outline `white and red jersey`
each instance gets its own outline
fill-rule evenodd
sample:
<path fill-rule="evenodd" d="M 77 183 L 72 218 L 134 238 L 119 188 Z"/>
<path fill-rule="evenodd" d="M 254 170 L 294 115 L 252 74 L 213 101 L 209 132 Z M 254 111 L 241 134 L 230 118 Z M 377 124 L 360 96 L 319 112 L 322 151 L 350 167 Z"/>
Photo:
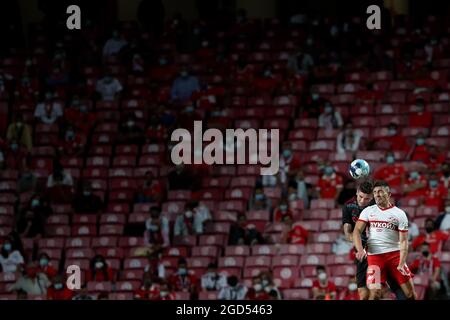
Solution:
<path fill-rule="evenodd" d="M 391 252 L 400 250 L 399 232 L 408 232 L 408 220 L 404 211 L 393 205 L 385 209 L 380 208 L 378 205 L 373 205 L 364 209 L 361 213 L 358 220 L 367 223 L 368 227 L 368 254 L 373 255 Z"/>

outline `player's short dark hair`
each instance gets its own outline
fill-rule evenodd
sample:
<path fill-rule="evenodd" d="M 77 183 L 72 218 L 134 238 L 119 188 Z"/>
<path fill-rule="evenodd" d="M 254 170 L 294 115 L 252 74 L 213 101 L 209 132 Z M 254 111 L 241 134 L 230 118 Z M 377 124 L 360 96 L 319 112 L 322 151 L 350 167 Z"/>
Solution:
<path fill-rule="evenodd" d="M 382 180 L 378 180 L 373 184 L 373 188 L 378 187 L 385 187 L 390 188 L 389 184 L 386 181 Z"/>
<path fill-rule="evenodd" d="M 369 180 L 364 180 L 360 185 L 359 183 L 358 190 L 366 194 L 372 194 L 374 186 L 373 181 L 368 179 Z"/>

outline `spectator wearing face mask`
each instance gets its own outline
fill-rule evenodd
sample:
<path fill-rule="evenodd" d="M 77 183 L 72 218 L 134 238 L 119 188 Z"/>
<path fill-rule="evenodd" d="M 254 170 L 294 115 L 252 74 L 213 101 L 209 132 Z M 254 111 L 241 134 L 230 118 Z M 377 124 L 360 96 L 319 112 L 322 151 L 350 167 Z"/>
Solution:
<path fill-rule="evenodd" d="M 275 209 L 274 214 L 274 222 L 280 222 L 282 221 L 284 217 L 289 216 L 291 220 L 292 218 L 293 220 L 293 213 L 291 209 L 289 208 L 289 204 L 287 200 L 288 199 L 282 199 L 279 204 L 279 206 Z"/>
<path fill-rule="evenodd" d="M 5 273 L 14 273 L 19 270 L 19 269 L 24 263 L 24 259 L 22 255 L 18 249 L 13 245 L 12 239 L 8 237 L 3 242 L 1 246 L 0 257 L 0 261 L 1 271 Z"/>
<path fill-rule="evenodd" d="M 446 197 L 448 198 L 445 201 L 445 207 L 443 213 L 442 213 L 437 217 L 436 222 L 436 228 L 442 231 L 444 231 L 448 232 L 450 229 L 450 197 Z"/>
<path fill-rule="evenodd" d="M 385 164 L 377 169 L 374 174 L 374 178 L 378 180 L 384 180 L 392 187 L 400 187 L 404 184 L 405 178 L 405 168 L 401 162 L 396 162 L 395 155 L 392 151 L 388 151 L 385 156 Z"/>
<path fill-rule="evenodd" d="M 38 272 L 40 272 L 46 274 L 49 279 L 53 279 L 57 274 L 57 270 L 52 266 L 50 262 L 50 258 L 48 254 L 44 252 L 41 252 L 38 258 L 39 267 L 38 265 Z"/>
<path fill-rule="evenodd" d="M 273 274 L 269 271 L 264 271 L 259 274 L 259 276 L 261 279 L 261 285 L 262 285 L 265 292 L 269 294 L 270 299 L 280 300 L 282 299 L 282 295 L 277 287 L 274 283 L 273 278 Z"/>
<path fill-rule="evenodd" d="M 150 118 L 150 122 L 145 134 L 149 142 L 154 142 L 156 143 L 164 141 L 167 137 L 167 130 L 165 126 L 159 121 L 158 117 L 154 115 Z"/>
<path fill-rule="evenodd" d="M 63 138 L 58 142 L 58 154 L 62 155 L 75 157 L 80 156 L 83 154 L 86 141 L 85 137 L 77 132 L 73 126 L 69 125 L 67 128 Z"/>
<path fill-rule="evenodd" d="M 65 171 L 62 167 L 62 166 L 58 164 L 54 166 L 54 170 L 52 174 L 48 176 L 47 183 L 47 188 L 48 188 L 59 187 L 57 186 L 72 188 L 74 184 L 73 179 L 69 172 Z"/>
<path fill-rule="evenodd" d="M 35 263 L 31 263 L 27 266 L 25 275 L 20 277 L 9 289 L 9 291 L 13 291 L 22 290 L 27 293 L 28 296 L 37 295 L 47 295 L 47 289 L 51 284 L 51 283 L 45 274 L 38 272 L 37 266 Z"/>
<path fill-rule="evenodd" d="M 361 138 L 361 134 L 358 130 L 354 130 L 351 122 L 347 122 L 344 126 L 343 130 L 338 134 L 336 140 L 337 152 L 340 153 L 352 152 L 354 155 L 358 150 Z"/>
<path fill-rule="evenodd" d="M 6 137 L 9 142 L 15 141 L 18 145 L 24 147 L 27 152 L 30 152 L 32 148 L 32 142 L 31 129 L 29 125 L 25 123 L 23 119 L 23 114 L 17 113 L 13 122 L 8 126 L 7 131 Z"/>
<path fill-rule="evenodd" d="M 357 284 L 355 279 L 351 279 L 349 283 L 348 284 L 347 288 L 343 291 L 341 295 L 342 299 L 340 300 L 360 300 L 360 297 L 357 288 Z"/>
<path fill-rule="evenodd" d="M 407 212 L 405 212 L 407 218 L 409 222 L 408 231 L 408 238 L 409 244 L 411 244 L 413 239 L 418 236 L 419 236 L 420 233 L 418 225 L 412 220 Z"/>
<path fill-rule="evenodd" d="M 47 290 L 47 300 L 72 300 L 74 293 L 74 291 L 73 291 L 68 288 L 67 287 L 65 282 L 63 276 L 59 275 L 56 275 L 53 279 L 52 284 Z"/>
<path fill-rule="evenodd" d="M 155 178 L 153 172 L 149 170 L 145 172 L 145 180 L 139 191 L 138 190 L 137 199 L 138 203 L 142 203 L 161 202 L 163 195 L 163 186 L 160 180 Z"/>
<path fill-rule="evenodd" d="M 111 56 L 118 55 L 123 48 L 127 45 L 127 41 L 121 37 L 120 33 L 116 30 L 115 29 L 112 33 L 112 37 L 106 41 L 106 42 L 103 48 L 103 55 L 105 58 Z"/>
<path fill-rule="evenodd" d="M 202 234 L 204 230 L 204 223 L 211 219 L 209 213 L 198 209 L 197 203 L 191 202 L 192 203 L 187 203 L 184 214 L 180 214 L 177 218 L 175 222 L 174 229 L 174 236 L 183 236 L 195 234 Z"/>
<path fill-rule="evenodd" d="M 443 165 L 445 163 L 446 159 L 446 154 L 438 146 L 434 145 L 429 145 L 427 149 L 428 155 L 428 156 L 425 160 L 425 165 L 426 163 L 428 169 L 431 170 L 439 170 L 439 167 Z"/>
<path fill-rule="evenodd" d="M 121 124 L 119 127 L 119 135 L 117 141 L 120 144 L 136 144 L 140 145 L 144 143 L 145 140 L 143 128 L 138 125 L 136 117 L 134 114 L 130 114 Z"/>
<path fill-rule="evenodd" d="M 102 255 L 96 255 L 91 261 L 90 265 L 90 269 L 88 271 L 86 275 L 86 282 L 95 281 L 99 282 L 104 281 L 113 281 L 115 280 L 114 276 L 114 272 L 111 267 L 109 267 L 105 259 Z"/>
<path fill-rule="evenodd" d="M 337 199 L 343 187 L 343 182 L 342 177 L 336 174 L 335 170 L 332 166 L 328 164 L 323 168 L 323 174 L 320 178 L 317 184 L 317 190 L 319 194 L 320 199 Z"/>
<path fill-rule="evenodd" d="M 318 121 L 318 127 L 320 128 L 331 129 L 337 129 L 342 127 L 343 126 L 343 122 L 341 114 L 337 111 L 334 110 L 334 107 L 328 100 L 325 104 L 324 108 L 324 112 L 320 114 Z"/>
<path fill-rule="evenodd" d="M 44 101 L 37 104 L 35 109 L 34 116 L 37 120 L 44 124 L 53 124 L 57 122 L 63 115 L 63 108 L 60 103 L 55 101 L 54 96 L 52 92 L 46 92 Z"/>
<path fill-rule="evenodd" d="M 270 65 L 266 64 L 262 68 L 258 76 L 254 79 L 253 83 L 253 87 L 259 92 L 273 93 L 277 86 L 278 86 L 278 82 L 274 76 L 272 69 Z"/>
<path fill-rule="evenodd" d="M 261 278 L 258 276 L 254 276 L 252 279 L 252 287 L 249 288 L 247 292 L 247 299 L 250 300 L 269 300 L 269 295 L 264 289 Z"/>
<path fill-rule="evenodd" d="M 78 213 L 92 213 L 92 214 L 100 212 L 103 208 L 103 203 L 99 196 L 95 195 L 92 191 L 91 185 L 87 183 L 82 187 L 81 191 L 75 197 L 73 204 L 74 211 Z"/>
<path fill-rule="evenodd" d="M 215 263 L 209 263 L 208 265 L 207 272 L 201 276 L 201 287 L 203 291 L 218 291 L 222 288 L 226 286 L 227 283 L 226 276 L 222 274 L 217 272 L 217 264 Z"/>
<path fill-rule="evenodd" d="M 428 185 L 424 193 L 423 205 L 433 207 L 437 207 L 440 211 L 444 210 L 444 200 L 448 194 L 448 190 L 443 185 L 439 183 L 438 176 L 435 174 L 431 174 L 428 179 Z"/>
<path fill-rule="evenodd" d="M 262 188 L 255 188 L 255 193 L 250 204 L 250 209 L 253 210 L 269 210 L 271 206 L 270 205 L 270 199 L 267 198 Z"/>
<path fill-rule="evenodd" d="M 406 139 L 401 133 L 398 127 L 398 123 L 393 122 L 388 125 L 387 130 L 387 135 L 380 137 L 376 137 L 373 142 L 375 143 L 375 148 L 381 148 L 383 145 L 383 149 L 388 149 L 392 151 L 409 151 L 409 147 Z"/>
<path fill-rule="evenodd" d="M 236 65 L 233 71 L 233 72 L 232 76 L 235 82 L 241 84 L 250 84 L 253 79 L 254 69 L 251 65 L 249 65 L 245 58 L 241 56 L 240 55 L 237 61 L 236 60 Z"/>
<path fill-rule="evenodd" d="M 304 172 L 302 169 L 299 169 L 294 176 L 291 177 L 288 185 L 289 201 L 302 200 L 303 202 L 304 208 L 309 208 L 310 201 L 314 195 L 314 190 L 313 186 L 305 181 Z"/>
<path fill-rule="evenodd" d="M 300 106 L 301 110 L 301 113 L 304 119 L 305 118 L 318 119 L 321 113 L 320 110 L 321 106 L 323 106 L 326 102 L 324 98 L 322 98 L 318 92 L 312 90 L 304 99 L 304 101 L 303 106 Z"/>
<path fill-rule="evenodd" d="M 305 52 L 299 47 L 288 57 L 287 67 L 290 72 L 296 74 L 304 75 L 308 75 L 314 65 L 314 61 L 311 55 L 306 52 Z"/>
<path fill-rule="evenodd" d="M 150 218 L 146 220 L 145 227 L 146 225 L 146 230 L 144 234 L 144 240 L 145 244 L 148 244 L 154 246 L 159 246 L 166 247 L 170 245 L 169 234 L 169 222 L 167 217 L 161 215 L 161 211 L 159 207 L 154 206 L 150 208 Z"/>
<path fill-rule="evenodd" d="M 295 222 L 289 217 L 291 216 L 284 216 L 282 220 L 289 228 L 286 232 L 282 237 L 283 239 L 283 243 L 294 244 L 306 244 L 308 241 L 309 232 L 301 225 L 301 222 Z"/>
<path fill-rule="evenodd" d="M 312 291 L 313 299 L 316 300 L 336 300 L 336 287 L 334 283 L 329 279 L 324 266 L 317 266 L 316 269 L 317 279 L 313 281 Z"/>
<path fill-rule="evenodd" d="M 260 244 L 264 243 L 264 239 L 257 229 L 251 227 L 248 223 L 244 214 L 238 215 L 237 221 L 230 226 L 230 229 L 228 241 L 229 245 L 249 245 Z"/>
<path fill-rule="evenodd" d="M 428 218 L 425 222 L 425 233 L 422 233 L 417 237 L 413 240 L 412 245 L 413 249 L 416 250 L 425 242 L 429 244 L 431 253 L 434 254 L 441 251 L 443 244 L 448 240 L 449 236 L 448 232 L 442 231 L 437 229 L 436 231 L 434 219 Z"/>
<path fill-rule="evenodd" d="M 174 291 L 178 291 L 189 292 L 191 295 L 191 299 L 197 296 L 198 290 L 198 285 L 199 285 L 197 277 L 193 274 L 191 274 L 189 269 L 188 269 L 186 260 L 184 258 L 180 258 L 178 262 L 178 268 L 176 272 L 172 274 L 169 278 L 169 283 L 171 287 Z"/>
<path fill-rule="evenodd" d="M 415 103 L 414 113 L 410 114 L 408 117 L 408 126 L 414 128 L 431 128 L 432 126 L 433 117 L 431 112 L 425 111 L 425 102 L 423 98 L 418 98 Z"/>
<path fill-rule="evenodd" d="M 417 171 L 414 171 L 410 172 L 408 177 L 405 182 L 403 189 L 403 191 L 407 197 L 423 197 L 427 186 L 427 181 L 424 175 Z"/>
<path fill-rule="evenodd" d="M 160 296 L 160 289 L 158 284 L 153 281 L 153 279 L 152 275 L 146 272 L 145 274 L 144 272 L 142 283 L 140 287 L 134 292 L 133 299 L 138 300 L 154 300 L 159 298 Z"/>
<path fill-rule="evenodd" d="M 146 248 L 145 255 L 148 261 L 147 265 L 144 268 L 145 273 L 150 275 L 154 281 L 158 281 L 166 278 L 166 270 L 164 265 L 161 261 L 162 253 L 162 246 L 154 246 L 149 248 Z M 136 253 L 135 251 L 135 255 L 139 255 Z"/>
<path fill-rule="evenodd" d="M 118 79 L 112 76 L 110 72 L 105 72 L 105 76 L 96 82 L 96 91 L 100 96 L 101 100 L 106 101 L 118 101 L 120 92 L 124 89 L 122 85 Z"/>
<path fill-rule="evenodd" d="M 6 169 L 22 171 L 26 168 L 27 164 L 27 150 L 22 146 L 15 140 L 11 140 L 5 152 L 4 161 L 4 165 Z"/>
<path fill-rule="evenodd" d="M 218 296 L 218 300 L 227 300 L 229 301 L 244 300 L 247 294 L 248 289 L 247 289 L 244 285 L 240 284 L 238 278 L 235 276 L 231 276 L 227 278 L 227 286 L 224 287 L 219 291 Z"/>
<path fill-rule="evenodd" d="M 185 104 L 191 97 L 194 92 L 200 91 L 200 84 L 198 78 L 194 75 L 190 74 L 187 66 L 183 66 L 180 71 L 179 75 L 174 81 L 171 88 L 171 101 L 177 103 L 181 104 Z"/>
<path fill-rule="evenodd" d="M 420 247 L 420 251 L 422 255 L 416 258 L 410 265 L 410 269 L 413 274 L 423 275 L 427 275 L 429 280 L 429 284 L 426 295 L 428 300 L 435 299 L 441 287 L 441 263 L 439 259 L 430 252 L 430 245 L 425 241 Z"/>
<path fill-rule="evenodd" d="M 171 287 L 171 286 L 168 282 L 162 281 L 164 282 L 161 282 L 159 290 L 159 295 L 153 299 L 151 299 L 157 301 L 172 300 L 176 300 L 175 295 L 172 290 Z"/>
<path fill-rule="evenodd" d="M 425 163 L 429 157 L 428 147 L 426 144 L 425 135 L 421 132 L 417 134 L 414 146 L 410 149 L 407 159 L 409 159 L 412 161 L 416 161 Z"/>
<path fill-rule="evenodd" d="M 284 186 L 287 182 L 288 176 L 292 176 L 294 174 L 300 169 L 301 163 L 300 154 L 293 152 L 291 143 L 285 141 L 282 148 L 282 155 L 280 158 L 280 163 L 279 180 Z"/>
<path fill-rule="evenodd" d="M 97 118 L 95 113 L 91 109 L 87 101 L 78 95 L 73 95 L 72 99 L 69 107 L 65 110 L 64 115 L 65 122 L 69 124 L 78 132 L 82 133 L 83 136 L 87 136 L 90 132 L 91 129 L 95 126 Z"/>

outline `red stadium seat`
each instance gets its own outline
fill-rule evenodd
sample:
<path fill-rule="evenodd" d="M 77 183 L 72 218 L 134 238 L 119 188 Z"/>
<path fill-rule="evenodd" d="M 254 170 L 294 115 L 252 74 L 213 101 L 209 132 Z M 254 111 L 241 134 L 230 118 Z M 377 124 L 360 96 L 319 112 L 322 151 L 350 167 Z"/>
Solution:
<path fill-rule="evenodd" d="M 250 248 L 247 246 L 226 246 L 225 249 L 225 256 L 249 256 L 250 254 Z"/>
<path fill-rule="evenodd" d="M 272 267 L 275 268 L 275 267 L 288 266 L 298 266 L 299 264 L 299 256 L 295 255 L 285 255 L 281 256 L 277 256 L 273 257 L 272 263 Z"/>
<path fill-rule="evenodd" d="M 282 267 L 277 267 L 273 268 L 274 282 L 276 286 L 282 289 L 287 288 L 293 288 L 294 286 L 295 280 L 298 278 L 299 274 L 299 267 L 288 267 L 284 266 Z"/>
<path fill-rule="evenodd" d="M 331 268 L 331 274 L 334 276 L 354 276 L 356 271 L 356 266 L 352 265 L 348 265 L 344 266 L 343 265 L 341 266 L 337 266 L 333 268 Z"/>
<path fill-rule="evenodd" d="M 201 291 L 199 294 L 199 300 L 217 300 L 218 294 L 220 292 L 216 291 Z"/>
<path fill-rule="evenodd" d="M 272 256 L 277 254 L 277 247 L 274 245 L 255 245 L 251 247 L 252 256 L 267 255 Z"/>
<path fill-rule="evenodd" d="M 207 257 L 211 257 L 215 258 L 218 257 L 220 252 L 218 247 L 216 246 L 199 246 L 197 247 L 193 247 L 192 250 L 192 257 L 198 257 L 202 256 Z"/>
<path fill-rule="evenodd" d="M 94 252 L 92 249 L 88 248 L 72 248 L 66 250 L 66 257 L 69 259 L 79 259 L 81 258 L 90 259 L 94 257 Z"/>
<path fill-rule="evenodd" d="M 221 269 L 223 266 L 224 268 L 231 267 L 238 267 L 242 268 L 244 265 L 244 257 L 236 256 L 237 257 L 228 256 L 226 257 L 219 257 L 218 261 L 218 265 Z"/>
<path fill-rule="evenodd" d="M 314 243 L 310 244 L 307 244 L 306 246 L 306 250 L 307 254 L 326 254 L 331 253 L 331 251 L 332 245 L 328 243 Z"/>
<path fill-rule="evenodd" d="M 226 240 L 227 242 L 226 236 L 222 235 L 200 235 L 199 238 L 199 245 L 202 246 L 206 245 L 209 246 L 217 246 L 222 247 L 226 245 Z"/>
<path fill-rule="evenodd" d="M 135 281 L 132 280 L 128 281 L 119 281 L 115 283 L 115 290 L 120 291 L 133 291 L 138 290 L 141 284 L 141 281 Z"/>
<path fill-rule="evenodd" d="M 96 226 L 92 225 L 80 225 L 78 226 L 73 226 L 72 229 L 72 235 L 75 236 L 95 236 L 97 233 Z"/>
<path fill-rule="evenodd" d="M 117 246 L 118 241 L 118 237 L 113 237 L 103 236 L 101 237 L 92 239 L 92 247 L 95 248 L 113 248 Z"/>
<path fill-rule="evenodd" d="M 271 264 L 271 258 L 270 256 L 262 255 L 258 256 L 254 255 L 255 256 L 247 256 L 245 259 L 245 267 L 267 267 L 269 268 Z"/>
<path fill-rule="evenodd" d="M 310 290 L 308 289 L 286 289 L 282 291 L 283 297 L 286 300 L 309 300 L 310 298 Z"/>

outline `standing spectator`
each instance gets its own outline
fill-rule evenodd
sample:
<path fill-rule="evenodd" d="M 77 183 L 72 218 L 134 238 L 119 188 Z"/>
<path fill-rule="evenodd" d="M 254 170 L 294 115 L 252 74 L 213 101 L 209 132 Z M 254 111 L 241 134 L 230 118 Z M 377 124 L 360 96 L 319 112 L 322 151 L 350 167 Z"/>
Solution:
<path fill-rule="evenodd" d="M 449 231 L 450 229 L 450 197 L 446 197 L 448 198 L 445 201 L 445 205 L 444 212 L 439 215 L 436 220 L 436 228 L 442 231 Z"/>
<path fill-rule="evenodd" d="M 161 211 L 159 207 L 154 206 L 150 208 L 150 218 L 145 222 L 146 230 L 144 236 L 144 242 L 146 245 L 166 247 L 170 246 L 169 231 L 169 222 L 167 217 L 161 215 Z"/>
<path fill-rule="evenodd" d="M 336 300 L 336 287 L 334 283 L 329 279 L 324 266 L 317 266 L 316 269 L 317 279 L 313 281 L 312 291 L 314 300 Z"/>
<path fill-rule="evenodd" d="M 22 290 L 26 292 L 28 296 L 33 295 L 46 295 L 47 289 L 51 284 L 49 280 L 45 274 L 38 272 L 37 267 L 35 263 L 30 263 L 27 267 L 25 276 L 21 276 L 9 289 L 9 291 L 13 291 Z"/>
<path fill-rule="evenodd" d="M 50 264 L 50 258 L 48 254 L 44 252 L 43 252 L 39 255 L 38 260 L 39 264 L 38 271 L 39 272 L 46 274 L 49 279 L 53 279 L 57 274 L 57 270 Z"/>
<path fill-rule="evenodd" d="M 190 190 L 192 187 L 192 180 L 193 176 L 191 171 L 183 164 L 181 164 L 176 166 L 175 170 L 171 171 L 168 175 L 169 186 L 169 190 Z"/>
<path fill-rule="evenodd" d="M 91 261 L 90 265 L 90 269 L 88 271 L 86 276 L 86 280 L 87 282 L 92 281 L 114 281 L 114 272 L 111 267 L 109 267 L 105 259 L 102 255 L 96 255 Z"/>
<path fill-rule="evenodd" d="M 63 116 L 63 109 L 62 105 L 54 100 L 54 95 L 50 92 L 46 92 L 45 98 L 43 102 L 37 104 L 35 109 L 34 116 L 36 118 L 45 124 L 55 124 L 59 118 Z"/>
<path fill-rule="evenodd" d="M 318 124 L 319 128 L 332 129 L 337 129 L 342 127 L 343 126 L 343 122 L 341 114 L 337 111 L 334 110 L 334 106 L 328 101 L 326 102 L 325 103 L 324 112 L 320 114 L 318 121 Z"/>
<path fill-rule="evenodd" d="M 73 296 L 74 296 L 74 292 L 68 288 L 67 287 L 65 282 L 63 276 L 59 275 L 57 275 L 53 278 L 52 285 L 48 287 L 47 292 L 47 300 L 72 300 Z"/>
<path fill-rule="evenodd" d="M 11 142 L 16 141 L 19 145 L 23 147 L 29 152 L 31 151 L 32 147 L 32 142 L 31 129 L 29 125 L 25 123 L 23 119 L 23 115 L 18 112 L 15 116 L 15 120 L 8 126 L 7 133 L 7 141 Z"/>
<path fill-rule="evenodd" d="M 351 122 L 344 123 L 343 131 L 342 129 L 337 136 L 336 140 L 337 152 L 340 153 L 352 152 L 353 156 L 357 152 L 359 147 L 361 136 L 360 131 L 353 129 L 353 125 Z"/>
<path fill-rule="evenodd" d="M 301 169 L 299 169 L 294 177 L 291 177 L 291 181 L 289 183 L 288 187 L 288 191 L 290 195 L 289 200 L 291 201 L 298 200 L 302 200 L 303 202 L 304 208 L 309 208 L 310 201 L 313 196 L 314 190 L 313 186 L 305 181 L 304 171 Z M 295 196 L 291 196 L 291 195 L 295 190 Z"/>
<path fill-rule="evenodd" d="M 320 178 L 317 185 L 317 191 L 318 189 L 320 199 L 337 199 L 343 187 L 342 177 L 336 174 L 335 170 L 332 166 L 328 164 L 323 168 L 323 174 Z"/>
<path fill-rule="evenodd" d="M 221 288 L 225 287 L 227 283 L 226 278 L 226 276 L 222 274 L 217 272 L 217 264 L 215 263 L 209 263 L 208 265 L 207 272 L 201 276 L 201 286 L 202 290 L 211 291 L 217 291 L 221 290 Z"/>
<path fill-rule="evenodd" d="M 198 280 L 195 275 L 192 274 L 187 267 L 187 263 L 184 258 L 180 258 L 178 262 L 178 268 L 176 272 L 169 277 L 169 282 L 174 291 L 178 291 L 189 292 L 191 295 L 191 299 L 197 297 L 198 291 Z"/>
<path fill-rule="evenodd" d="M 412 245 L 413 249 L 417 250 L 424 242 L 428 243 L 430 247 L 430 252 L 433 254 L 440 252 L 443 244 L 449 238 L 449 234 L 447 232 L 435 229 L 435 223 L 433 219 L 429 218 L 425 220 L 425 233 L 421 234 L 413 240 Z"/>
<path fill-rule="evenodd" d="M 275 207 L 274 216 L 274 222 L 280 222 L 287 216 L 291 219 L 293 219 L 293 214 L 290 208 L 289 209 L 289 204 L 287 200 L 285 198 L 281 200 L 278 207 L 276 209 Z"/>
<path fill-rule="evenodd" d="M 24 263 L 24 259 L 22 255 L 18 249 L 13 243 L 14 243 L 10 237 L 7 237 L 3 242 L 1 247 L 0 256 L 0 261 L 1 271 L 5 273 L 14 273 L 19 270 L 19 269 Z"/>
<path fill-rule="evenodd" d="M 388 151 L 385 156 L 385 160 L 386 164 L 377 169 L 374 174 L 374 178 L 378 180 L 384 179 L 391 187 L 399 187 L 403 186 L 405 179 L 405 168 L 401 162 L 396 162 L 395 155 L 392 151 Z"/>
<path fill-rule="evenodd" d="M 234 276 L 229 276 L 227 279 L 227 286 L 223 287 L 219 292 L 218 296 L 218 300 L 244 300 L 247 294 L 248 289 L 243 285 L 239 283 L 238 277 Z"/>
<path fill-rule="evenodd" d="M 117 78 L 113 77 L 109 71 L 106 71 L 104 77 L 98 80 L 96 84 L 96 92 L 100 94 L 101 100 L 106 101 L 118 101 L 120 92 L 123 90 L 122 84 L 120 82 Z"/>
<path fill-rule="evenodd" d="M 176 103 L 182 104 L 183 105 L 190 100 L 193 93 L 200 91 L 200 86 L 198 78 L 194 75 L 191 75 L 189 71 L 187 66 L 183 66 L 180 71 L 179 75 L 174 81 L 172 85 L 171 92 L 171 100 Z"/>
<path fill-rule="evenodd" d="M 73 203 L 73 207 L 76 213 L 96 213 L 100 212 L 103 208 L 103 203 L 99 196 L 93 194 L 91 185 L 87 182 L 83 187 L 80 193 L 76 195 Z"/>
<path fill-rule="evenodd" d="M 413 128 L 418 127 L 426 128 L 430 128 L 432 127 L 432 123 L 433 117 L 431 112 L 425 111 L 425 102 L 423 98 L 417 98 L 415 104 L 415 113 L 409 115 L 408 118 L 408 126 Z"/>
<path fill-rule="evenodd" d="M 111 56 L 118 55 L 123 48 L 127 45 L 127 41 L 121 37 L 121 36 L 117 30 L 112 31 L 112 37 L 106 41 L 106 42 L 103 48 L 103 56 L 106 58 Z"/>

